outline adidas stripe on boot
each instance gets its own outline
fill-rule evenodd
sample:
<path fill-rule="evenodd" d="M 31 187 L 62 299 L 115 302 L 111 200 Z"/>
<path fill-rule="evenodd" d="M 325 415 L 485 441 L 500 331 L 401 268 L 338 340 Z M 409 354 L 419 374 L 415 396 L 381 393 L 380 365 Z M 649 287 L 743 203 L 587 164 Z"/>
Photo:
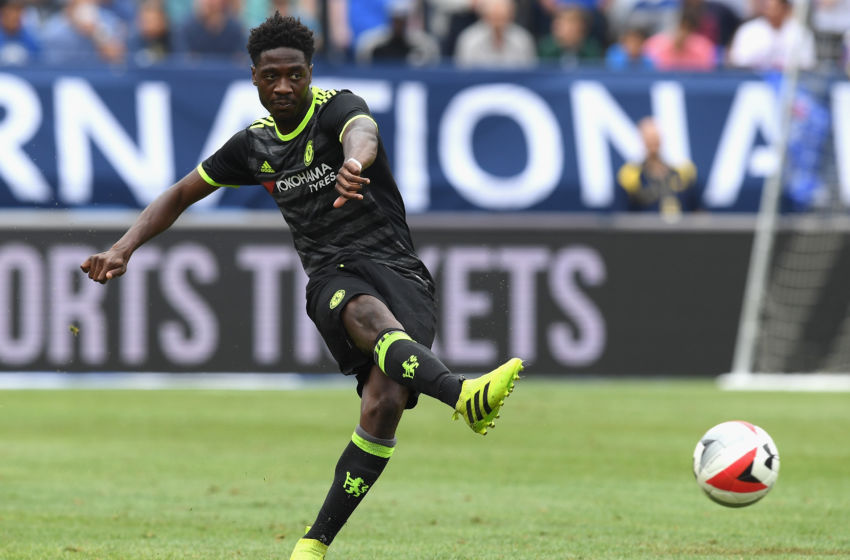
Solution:
<path fill-rule="evenodd" d="M 472 430 L 479 434 L 486 435 L 488 427 L 494 427 L 505 398 L 513 391 L 515 381 L 519 379 L 519 372 L 523 370 L 522 360 L 514 358 L 489 373 L 475 379 L 464 380 L 460 395 L 452 418 L 457 419 L 463 417 Z"/>

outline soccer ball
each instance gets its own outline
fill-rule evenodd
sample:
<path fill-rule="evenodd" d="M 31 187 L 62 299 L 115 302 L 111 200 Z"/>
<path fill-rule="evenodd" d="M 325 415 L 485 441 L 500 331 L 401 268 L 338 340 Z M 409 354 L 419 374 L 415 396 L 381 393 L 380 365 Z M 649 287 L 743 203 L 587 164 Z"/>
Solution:
<path fill-rule="evenodd" d="M 695 448 L 693 458 L 693 468 L 697 483 L 713 501 L 728 507 L 743 507 L 755 503 L 769 492 L 777 480 L 780 465 L 777 447 L 768 433 L 759 427 L 745 421 L 729 421 L 717 425 L 708 430 L 700 439 Z"/>

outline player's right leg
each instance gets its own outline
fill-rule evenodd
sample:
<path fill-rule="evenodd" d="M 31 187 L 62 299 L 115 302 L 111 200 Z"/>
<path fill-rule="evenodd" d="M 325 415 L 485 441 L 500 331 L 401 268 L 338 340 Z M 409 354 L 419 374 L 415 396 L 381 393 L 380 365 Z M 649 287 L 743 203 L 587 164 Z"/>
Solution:
<path fill-rule="evenodd" d="M 414 340 L 405 330 L 383 302 L 366 293 L 350 300 L 342 315 L 344 324 L 351 339 L 364 352 L 371 346 L 375 363 L 387 376 L 402 385 L 440 400 L 454 409 L 454 418 L 463 417 L 474 432 L 485 435 L 488 427 L 493 427 L 506 398 L 512 391 L 523 365 L 520 359 L 514 358 L 486 375 L 470 380 L 451 372 L 428 347 Z M 374 339 L 374 346 L 367 344 Z"/>
<path fill-rule="evenodd" d="M 303 538 L 299 540 L 291 556 L 291 560 L 322 560 L 328 547 L 377 480 L 393 453 L 395 446 L 395 431 L 409 398 L 409 391 L 385 376 L 379 369 L 373 366 L 362 389 L 360 422 L 338 461 L 333 481 L 314 523 Z"/>
<path fill-rule="evenodd" d="M 463 417 L 472 430 L 486 436 L 487 428 L 493 427 L 505 400 L 512 391 L 523 367 L 522 359 L 514 358 L 489 373 L 475 379 L 468 379 L 453 373 L 426 347 L 416 342 L 401 329 L 388 329 L 379 336 L 374 348 L 375 360 L 379 368 L 389 377 L 413 389 L 438 399 L 454 409 L 453 419 Z"/>

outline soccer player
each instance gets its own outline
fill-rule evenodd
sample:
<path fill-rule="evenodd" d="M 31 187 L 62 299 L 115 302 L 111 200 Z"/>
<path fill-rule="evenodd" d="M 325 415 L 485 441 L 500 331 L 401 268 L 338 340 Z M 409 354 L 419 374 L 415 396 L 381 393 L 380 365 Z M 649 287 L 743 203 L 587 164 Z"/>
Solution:
<path fill-rule="evenodd" d="M 291 560 L 321 559 L 338 532 L 378 478 L 394 451 L 396 429 L 404 410 L 415 406 L 420 392 L 444 402 L 477 433 L 487 434 L 524 365 L 515 357 L 488 374 L 471 380 L 453 373 L 431 352 L 436 320 L 433 278 L 415 253 L 401 198 L 374 122 L 365 101 L 348 91 L 323 90 L 312 86 L 313 33 L 298 20 L 276 14 L 251 31 L 248 44 L 252 75 L 261 102 L 270 114 L 235 134 L 217 151 L 147 206 L 132 226 L 109 250 L 89 257 L 80 267 L 92 280 L 104 283 L 123 274 L 135 249 L 170 226 L 186 208 L 223 186 L 263 185 L 274 198 L 292 232 L 295 246 L 308 277 L 307 310 L 344 374 L 356 375 L 361 402 L 359 423 L 337 463 L 332 484 L 312 526 L 294 548 Z"/>

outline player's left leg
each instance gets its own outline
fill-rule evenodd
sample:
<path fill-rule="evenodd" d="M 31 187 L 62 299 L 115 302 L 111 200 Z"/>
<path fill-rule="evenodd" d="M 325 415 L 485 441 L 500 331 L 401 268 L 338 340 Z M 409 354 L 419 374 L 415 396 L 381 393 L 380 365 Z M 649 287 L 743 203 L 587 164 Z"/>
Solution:
<path fill-rule="evenodd" d="M 386 377 L 377 367 L 372 367 L 362 391 L 360 422 L 338 461 L 335 469 L 334 480 L 314 523 L 303 538 L 296 545 L 290 560 L 307 560 L 322 559 L 328 547 L 351 515 L 377 480 L 393 453 L 395 446 L 395 432 L 410 394 L 409 390 Z"/>

